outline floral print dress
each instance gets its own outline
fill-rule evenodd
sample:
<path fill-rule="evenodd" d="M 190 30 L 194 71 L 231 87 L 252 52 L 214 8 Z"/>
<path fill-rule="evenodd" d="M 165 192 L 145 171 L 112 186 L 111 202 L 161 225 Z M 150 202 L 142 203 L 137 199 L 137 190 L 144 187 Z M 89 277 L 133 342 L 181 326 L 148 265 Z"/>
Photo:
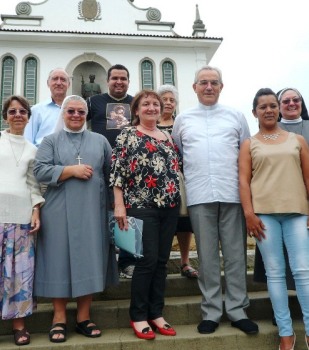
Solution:
<path fill-rule="evenodd" d="M 35 240 L 36 236 L 33 234 L 29 234 L 30 224 L 6 224 L 0 223 L 0 317 L 4 320 L 29 316 L 36 307 L 36 303 L 33 294 L 34 265 L 35 261 Z"/>
<path fill-rule="evenodd" d="M 168 139 L 162 141 L 140 132 L 136 127 L 130 127 L 123 130 L 116 140 L 116 146 L 113 150 L 112 159 L 112 165 L 110 181 L 111 186 L 121 187 L 123 191 L 124 201 L 126 208 L 172 208 L 178 206 L 180 202 L 179 183 L 178 172 L 180 164 L 180 156 L 176 145 L 171 143 Z"/>

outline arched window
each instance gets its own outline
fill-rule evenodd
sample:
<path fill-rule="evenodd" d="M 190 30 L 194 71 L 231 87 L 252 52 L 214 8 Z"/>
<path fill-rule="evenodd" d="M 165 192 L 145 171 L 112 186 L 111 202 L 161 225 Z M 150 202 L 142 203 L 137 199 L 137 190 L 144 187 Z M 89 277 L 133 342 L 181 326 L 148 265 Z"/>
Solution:
<path fill-rule="evenodd" d="M 25 62 L 24 73 L 24 95 L 25 97 L 29 102 L 31 106 L 35 104 L 36 103 L 37 89 L 37 62 L 36 58 L 32 57 L 28 57 Z"/>
<path fill-rule="evenodd" d="M 1 87 L 0 102 L 0 110 L 2 110 L 2 106 L 3 102 L 4 101 L 10 96 L 13 94 L 14 88 L 15 62 L 15 61 L 13 57 L 9 56 L 5 56 L 2 61 Z M 0 128 L 1 130 L 7 126 L 3 124 L 3 120 L 1 117 L 0 122 Z"/>
<path fill-rule="evenodd" d="M 174 67 L 173 63 L 169 61 L 165 61 L 162 65 L 162 70 L 163 84 L 166 84 L 175 85 L 174 72 Z"/>
<path fill-rule="evenodd" d="M 151 61 L 147 60 L 144 60 L 141 64 L 142 83 L 142 88 L 145 89 L 154 89 L 153 69 L 153 65 Z"/>

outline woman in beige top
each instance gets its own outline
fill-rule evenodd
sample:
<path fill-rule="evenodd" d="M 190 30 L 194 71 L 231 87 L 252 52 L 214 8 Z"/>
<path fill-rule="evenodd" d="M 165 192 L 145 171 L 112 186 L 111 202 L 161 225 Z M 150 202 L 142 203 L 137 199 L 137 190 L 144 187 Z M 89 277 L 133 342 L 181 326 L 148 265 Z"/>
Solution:
<path fill-rule="evenodd" d="M 283 247 L 286 247 L 296 287 L 297 295 L 303 314 L 306 333 L 305 340 L 309 350 L 309 240 L 307 229 L 307 217 L 308 209 L 307 194 L 309 190 L 309 149 L 307 143 L 303 137 L 280 129 L 277 123 L 279 112 L 279 103 L 276 94 L 271 90 L 267 88 L 258 90 L 253 102 L 253 114 L 258 120 L 261 129 L 257 134 L 243 143 L 240 150 L 239 163 L 240 195 L 245 216 L 248 234 L 255 237 L 265 265 L 269 293 L 279 330 L 280 340 L 279 350 L 287 350 L 294 349 L 296 337 L 292 327 L 292 322 L 288 305 L 288 296 L 285 275 L 285 263 Z"/>
<path fill-rule="evenodd" d="M 280 122 L 278 124 L 281 129 L 298 134 L 303 136 L 309 145 L 309 122 L 308 111 L 303 97 L 298 89 L 291 87 L 287 87 L 276 93 L 279 101 L 279 118 Z M 255 253 L 254 276 L 254 282 L 259 282 L 266 283 L 266 279 L 265 270 L 261 255 L 257 247 Z M 286 252 L 286 268 L 287 286 L 289 290 L 295 290 L 295 285 L 290 268 Z M 276 322 L 273 316 L 273 324 L 276 325 Z M 307 225 L 309 228 L 309 223 L 307 220 Z"/>

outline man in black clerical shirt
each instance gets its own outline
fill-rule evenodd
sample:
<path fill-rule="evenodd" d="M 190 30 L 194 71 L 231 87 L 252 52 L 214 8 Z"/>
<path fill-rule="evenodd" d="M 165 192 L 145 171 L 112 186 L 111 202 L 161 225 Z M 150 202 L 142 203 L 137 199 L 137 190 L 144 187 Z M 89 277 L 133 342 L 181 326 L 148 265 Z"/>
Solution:
<path fill-rule="evenodd" d="M 131 124 L 130 102 L 134 98 L 126 93 L 129 87 L 129 71 L 124 65 L 116 64 L 108 69 L 107 76 L 108 93 L 100 94 L 87 98 L 88 112 L 87 120 L 90 121 L 92 131 L 104 135 L 108 140 L 112 148 L 115 147 L 115 142 L 116 138 L 124 127 Z M 136 259 L 134 256 L 120 249 L 118 263 L 120 273 L 120 277 L 127 278 L 132 278 Z M 127 118 L 127 124 L 122 120 L 121 126 L 115 117 L 115 112 L 121 108 L 123 112 L 123 118 Z"/>

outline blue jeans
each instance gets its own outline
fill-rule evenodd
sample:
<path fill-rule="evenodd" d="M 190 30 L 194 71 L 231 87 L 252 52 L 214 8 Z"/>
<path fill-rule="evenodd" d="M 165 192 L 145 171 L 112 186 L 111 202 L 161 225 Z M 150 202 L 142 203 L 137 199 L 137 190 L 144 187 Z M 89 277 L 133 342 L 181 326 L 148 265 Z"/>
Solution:
<path fill-rule="evenodd" d="M 307 228 L 307 216 L 296 214 L 258 214 L 266 228 L 265 232 L 266 238 L 261 241 L 256 240 L 264 262 L 266 272 L 268 289 L 279 331 L 279 336 L 289 336 L 293 334 L 292 322 L 288 302 L 288 295 L 285 275 L 286 271 L 283 244 L 286 248 L 292 273 L 295 283 L 297 296 L 302 310 L 306 333 L 307 337 L 309 334 L 309 236 Z"/>

